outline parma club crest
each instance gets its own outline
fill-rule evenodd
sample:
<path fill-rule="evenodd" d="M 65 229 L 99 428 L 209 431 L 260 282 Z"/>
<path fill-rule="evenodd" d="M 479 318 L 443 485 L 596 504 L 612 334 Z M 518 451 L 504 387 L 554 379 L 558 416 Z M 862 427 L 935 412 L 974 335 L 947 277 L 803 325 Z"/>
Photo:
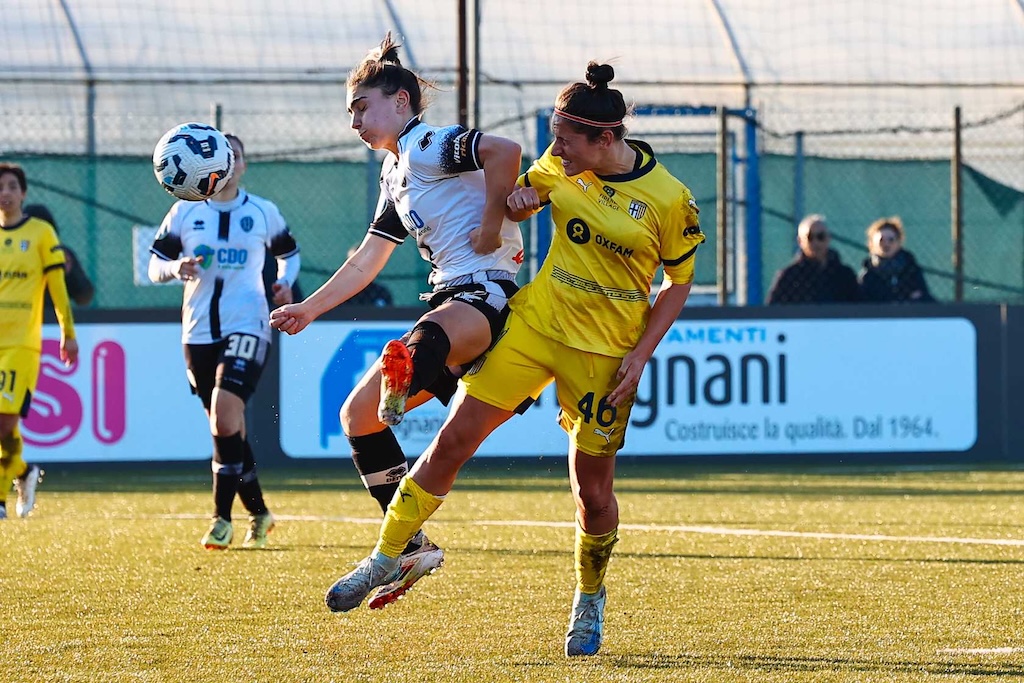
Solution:
<path fill-rule="evenodd" d="M 628 210 L 629 214 L 636 220 L 641 220 L 645 214 L 648 207 L 646 203 L 636 200 L 631 200 Z"/>

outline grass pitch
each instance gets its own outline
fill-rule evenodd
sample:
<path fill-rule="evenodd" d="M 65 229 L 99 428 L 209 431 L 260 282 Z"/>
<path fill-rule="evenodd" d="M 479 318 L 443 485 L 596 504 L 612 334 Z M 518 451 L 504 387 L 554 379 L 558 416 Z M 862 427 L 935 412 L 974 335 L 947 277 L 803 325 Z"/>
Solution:
<path fill-rule="evenodd" d="M 369 551 L 375 540 L 380 513 L 347 464 L 262 473 L 269 504 L 280 520 L 266 551 L 240 550 L 246 519 L 236 503 L 235 546 L 228 552 L 207 552 L 197 544 L 208 523 L 209 475 L 202 463 L 167 471 L 141 470 L 128 474 L 52 471 L 39 489 L 38 511 L 29 519 L 0 522 L 0 681 L 267 681 L 887 681 L 1024 679 L 1024 473 L 1017 471 L 948 471 L 882 470 L 706 472 L 690 467 L 620 463 L 617 485 L 623 528 L 608 574 L 605 644 L 597 657 L 567 662 L 561 650 L 572 594 L 572 504 L 562 463 L 519 465 L 482 461 L 472 464 L 426 530 L 447 552 L 446 566 L 386 610 L 331 614 L 322 603 L 325 589 Z"/>

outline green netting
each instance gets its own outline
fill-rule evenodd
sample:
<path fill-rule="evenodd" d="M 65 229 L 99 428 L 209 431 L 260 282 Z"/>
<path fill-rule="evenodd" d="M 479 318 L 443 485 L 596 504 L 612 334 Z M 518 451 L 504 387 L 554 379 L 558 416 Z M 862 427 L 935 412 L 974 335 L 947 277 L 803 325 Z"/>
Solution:
<path fill-rule="evenodd" d="M 936 299 L 950 301 L 953 297 L 950 161 L 889 161 L 813 158 L 804 159 L 804 213 L 823 213 L 835 238 L 833 242 L 845 262 L 858 271 L 867 254 L 865 229 L 879 217 L 900 215 L 907 233 L 906 245 L 926 270 L 926 278 Z M 963 177 L 963 198 L 965 299 L 971 301 L 1019 301 L 1024 299 L 1024 194 L 966 167 Z M 768 155 L 761 157 L 763 287 L 767 290 L 775 270 L 789 262 L 795 252 L 795 226 L 801 216 L 795 216 L 794 157 Z"/>
<path fill-rule="evenodd" d="M 78 253 L 96 286 L 95 307 L 122 308 L 180 305 L 181 290 L 174 286 L 138 286 L 133 279 L 132 228 L 138 225 L 157 226 L 174 200 L 156 184 L 149 159 L 122 158 L 36 157 L 8 159 L 23 165 L 29 177 L 29 193 L 26 203 L 45 203 L 55 215 L 62 239 Z M 275 162 L 251 163 L 245 179 L 245 188 L 277 203 L 302 248 L 303 266 L 299 283 L 308 294 L 325 281 L 344 260 L 349 248 L 362 240 L 375 204 L 379 161 L 365 163 L 325 162 L 321 163 Z M 396 305 L 413 305 L 430 269 L 410 244 L 397 250 L 379 280 L 393 290 Z"/>
<path fill-rule="evenodd" d="M 28 203 L 44 203 L 54 212 L 63 240 L 77 251 L 96 286 L 95 307 L 125 308 L 180 305 L 180 289 L 173 286 L 139 286 L 133 279 L 132 227 L 139 225 L 157 226 L 174 200 L 157 185 L 148 159 L 45 156 L 6 159 L 24 165 L 30 181 Z M 901 215 L 907 230 L 907 246 L 927 270 L 927 279 L 937 299 L 950 300 L 953 294 L 950 217 L 950 167 L 948 161 L 890 161 L 805 158 L 804 163 L 803 212 L 825 213 L 844 260 L 858 271 L 866 252 L 864 230 L 878 216 Z M 253 161 L 244 182 L 249 190 L 277 202 L 303 249 L 302 287 L 307 294 L 323 283 L 344 259 L 348 249 L 362 239 L 377 197 L 378 162 L 370 159 L 366 163 Z M 969 169 L 964 172 L 965 298 L 977 301 L 1021 301 L 1024 297 L 1024 194 Z M 760 159 L 762 190 L 762 285 L 766 292 L 774 271 L 792 259 L 797 220 L 793 157 L 766 155 Z M 711 285 L 715 280 L 715 157 L 711 154 L 665 154 L 658 158 L 691 189 L 701 208 L 702 227 L 709 238 L 697 261 L 697 284 Z M 397 250 L 379 279 L 393 291 L 397 305 L 417 305 L 429 268 L 410 243 Z M 527 253 L 533 249 L 526 230 Z"/>

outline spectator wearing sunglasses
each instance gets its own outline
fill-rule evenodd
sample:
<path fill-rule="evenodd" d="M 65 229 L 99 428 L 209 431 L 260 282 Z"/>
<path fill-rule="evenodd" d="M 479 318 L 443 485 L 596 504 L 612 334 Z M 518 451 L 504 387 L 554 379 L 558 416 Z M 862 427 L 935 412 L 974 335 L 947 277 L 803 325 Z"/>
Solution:
<path fill-rule="evenodd" d="M 830 234 L 823 215 L 813 214 L 803 219 L 798 226 L 798 237 L 799 251 L 791 263 L 777 272 L 770 287 L 767 304 L 814 304 L 859 301 L 860 295 L 856 276 L 850 267 L 842 263 L 838 253 L 830 247 Z"/>
<path fill-rule="evenodd" d="M 895 216 L 879 219 L 871 224 L 866 231 L 869 256 L 864 260 L 859 279 L 862 299 L 871 302 L 935 302 L 934 298 L 930 292 L 921 269 L 912 253 L 903 248 L 905 233 L 901 219 Z"/>

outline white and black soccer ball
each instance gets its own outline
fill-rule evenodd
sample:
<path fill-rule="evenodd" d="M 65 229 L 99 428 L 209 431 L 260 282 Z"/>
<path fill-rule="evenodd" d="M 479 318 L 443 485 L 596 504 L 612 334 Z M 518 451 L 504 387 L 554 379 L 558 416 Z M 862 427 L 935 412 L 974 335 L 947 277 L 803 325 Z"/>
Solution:
<path fill-rule="evenodd" d="M 216 193 L 229 181 L 234 171 L 234 154 L 231 146 L 223 134 L 214 127 L 202 123 L 190 122 L 174 126 L 161 137 L 154 150 L 153 157 L 154 173 L 164 189 L 177 198 L 190 201 L 201 201 Z"/>

